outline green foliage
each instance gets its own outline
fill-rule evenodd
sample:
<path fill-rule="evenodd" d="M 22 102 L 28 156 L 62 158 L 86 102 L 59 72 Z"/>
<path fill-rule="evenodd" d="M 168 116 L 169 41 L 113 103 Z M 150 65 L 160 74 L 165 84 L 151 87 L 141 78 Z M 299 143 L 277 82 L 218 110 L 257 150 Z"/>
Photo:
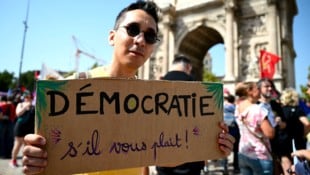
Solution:
<path fill-rule="evenodd" d="M 9 72 L 5 70 L 6 71 L 0 72 L 0 91 L 2 91 L 6 92 L 10 89 L 14 89 L 18 87 L 18 81 L 20 82 L 20 85 L 22 85 L 28 89 L 28 90 L 33 91 L 35 88 L 35 82 L 34 71 L 29 71 L 21 74 L 20 80 L 19 81 L 15 76 L 14 78 L 14 73 L 9 73 Z"/>
<path fill-rule="evenodd" d="M 306 84 L 305 86 L 301 85 L 300 87 L 302 95 L 301 93 L 301 97 L 310 102 L 310 98 L 309 94 L 306 93 L 307 89 L 308 89 Z M 310 65 L 308 68 L 308 76 L 307 77 L 309 82 L 310 80 Z"/>
<path fill-rule="evenodd" d="M 302 95 L 301 93 L 301 96 L 302 98 L 310 102 L 310 97 L 306 92 L 308 88 L 306 86 L 302 86 L 302 84 L 300 87 Z"/>
<path fill-rule="evenodd" d="M 209 92 L 213 94 L 211 95 L 213 95 L 215 99 L 215 103 L 217 107 L 219 110 L 223 110 L 223 85 L 220 83 L 214 83 L 202 82 L 202 86 L 203 84 L 204 86 L 208 93 Z"/>
<path fill-rule="evenodd" d="M 220 81 L 212 72 L 205 70 L 204 69 L 203 76 L 203 81 L 206 82 L 220 82 Z"/>
<path fill-rule="evenodd" d="M 28 71 L 26 72 L 21 74 L 20 81 L 20 85 L 22 85 L 32 92 L 33 91 L 35 90 L 35 82 L 36 82 L 34 74 L 35 71 Z"/>
<path fill-rule="evenodd" d="M 16 80 L 15 78 L 14 80 L 14 73 L 10 73 L 6 70 L 2 71 L 4 72 L 0 72 L 0 91 L 6 92 L 9 90 L 7 89 L 14 88 L 14 84 Z"/>

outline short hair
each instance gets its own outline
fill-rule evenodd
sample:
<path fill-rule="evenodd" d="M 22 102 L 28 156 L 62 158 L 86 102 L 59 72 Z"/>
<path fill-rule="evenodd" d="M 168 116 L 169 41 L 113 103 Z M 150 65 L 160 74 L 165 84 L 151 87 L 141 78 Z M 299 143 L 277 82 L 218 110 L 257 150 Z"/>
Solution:
<path fill-rule="evenodd" d="M 156 29 L 158 33 L 158 23 L 159 19 L 158 14 L 159 9 L 155 2 L 150 1 L 147 1 L 139 0 L 133 3 L 132 3 L 120 11 L 116 18 L 115 22 L 114 29 L 116 29 L 120 26 L 119 25 L 123 20 L 126 13 L 133 10 L 137 10 L 139 9 L 144 11 L 152 17 L 156 23 Z"/>
<path fill-rule="evenodd" d="M 223 98 L 225 99 L 230 103 L 234 103 L 235 101 L 235 97 L 232 95 L 230 94 L 227 96 Z"/>
<path fill-rule="evenodd" d="M 172 63 L 174 64 L 181 63 L 182 62 L 187 64 L 191 64 L 191 62 L 189 58 L 183 55 L 175 55 L 174 59 Z"/>

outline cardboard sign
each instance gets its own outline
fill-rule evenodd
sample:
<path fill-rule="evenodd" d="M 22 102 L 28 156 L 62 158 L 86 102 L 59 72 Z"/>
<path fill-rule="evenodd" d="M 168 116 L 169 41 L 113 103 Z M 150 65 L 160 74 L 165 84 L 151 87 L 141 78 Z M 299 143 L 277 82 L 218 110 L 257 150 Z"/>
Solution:
<path fill-rule="evenodd" d="M 223 120 L 223 84 L 217 83 L 161 81 L 129 80 L 123 79 L 99 79 L 48 81 L 37 81 L 36 127 L 36 133 L 47 137 L 48 165 L 44 173 L 45 175 L 60 174 L 67 174 L 147 166 L 152 165 L 178 164 L 187 162 L 220 158 L 224 156 L 220 151 L 217 141 L 220 131 L 219 122 Z"/>

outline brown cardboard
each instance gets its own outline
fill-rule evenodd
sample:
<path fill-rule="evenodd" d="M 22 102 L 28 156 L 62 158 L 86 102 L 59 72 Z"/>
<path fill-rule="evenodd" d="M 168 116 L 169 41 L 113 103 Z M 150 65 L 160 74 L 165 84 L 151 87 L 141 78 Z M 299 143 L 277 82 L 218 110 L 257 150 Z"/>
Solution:
<path fill-rule="evenodd" d="M 151 165 L 180 164 L 186 162 L 219 158 L 223 156 L 218 147 L 217 139 L 220 132 L 219 122 L 223 120 L 223 86 L 219 83 L 160 81 L 130 80 L 124 79 L 101 79 L 46 81 L 38 81 L 37 86 L 36 119 L 36 133 L 47 137 L 48 165 L 44 173 L 48 175 L 57 174 L 67 174 L 134 167 L 139 167 Z"/>

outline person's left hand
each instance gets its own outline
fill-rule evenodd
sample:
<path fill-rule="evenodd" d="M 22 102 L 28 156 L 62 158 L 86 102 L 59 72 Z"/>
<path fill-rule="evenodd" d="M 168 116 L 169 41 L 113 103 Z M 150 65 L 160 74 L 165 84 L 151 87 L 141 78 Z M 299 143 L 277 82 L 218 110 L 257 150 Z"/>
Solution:
<path fill-rule="evenodd" d="M 220 123 L 220 128 L 222 129 L 221 133 L 220 133 L 218 138 L 218 142 L 220 149 L 225 155 L 225 156 L 229 156 L 233 149 L 233 146 L 235 142 L 235 138 L 231 135 L 228 132 L 228 126 L 223 122 Z"/>

